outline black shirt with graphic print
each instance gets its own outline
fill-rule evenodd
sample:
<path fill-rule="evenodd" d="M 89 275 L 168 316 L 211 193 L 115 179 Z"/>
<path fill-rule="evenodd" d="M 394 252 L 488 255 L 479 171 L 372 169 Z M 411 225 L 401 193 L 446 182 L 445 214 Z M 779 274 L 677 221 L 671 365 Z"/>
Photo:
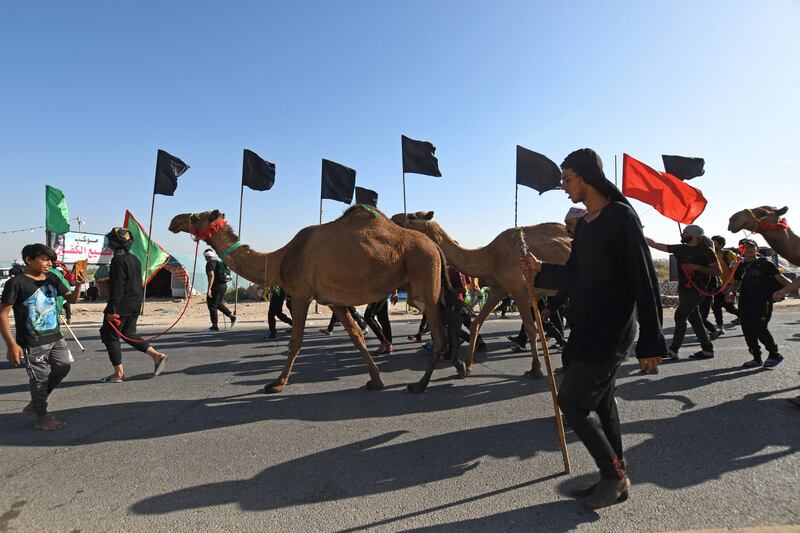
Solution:
<path fill-rule="evenodd" d="M 772 293 L 782 287 L 781 285 L 775 278 L 779 271 L 776 265 L 764 257 L 758 257 L 752 261 L 743 261 L 739 266 L 735 273 L 734 278 L 742 283 L 739 288 L 740 296 L 740 302 L 751 303 L 761 303 L 765 301 L 772 302 Z"/>
<path fill-rule="evenodd" d="M 16 334 L 16 342 L 20 347 L 27 348 L 39 346 L 51 343 L 63 338 L 59 325 L 57 298 L 68 294 L 70 290 L 55 274 L 48 272 L 43 279 L 39 280 L 34 279 L 25 274 L 18 275 L 12 278 L 5 284 L 0 303 L 13 305 Z"/>

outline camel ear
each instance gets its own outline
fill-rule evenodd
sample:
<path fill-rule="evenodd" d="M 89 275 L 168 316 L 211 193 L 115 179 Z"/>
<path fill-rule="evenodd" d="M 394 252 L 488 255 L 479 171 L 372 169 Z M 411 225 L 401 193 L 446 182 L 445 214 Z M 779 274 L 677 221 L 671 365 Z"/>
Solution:
<path fill-rule="evenodd" d="M 779 216 L 781 216 L 785 214 L 788 210 L 788 206 L 784 206 L 783 208 L 779 209 L 776 211 L 774 212 Z"/>
<path fill-rule="evenodd" d="M 426 213 L 424 217 L 425 220 L 432 220 L 434 216 L 434 211 L 430 211 Z"/>
<path fill-rule="evenodd" d="M 219 218 L 221 213 L 220 212 L 220 211 L 216 209 L 212 211 L 210 215 L 210 221 L 212 222 Z"/>

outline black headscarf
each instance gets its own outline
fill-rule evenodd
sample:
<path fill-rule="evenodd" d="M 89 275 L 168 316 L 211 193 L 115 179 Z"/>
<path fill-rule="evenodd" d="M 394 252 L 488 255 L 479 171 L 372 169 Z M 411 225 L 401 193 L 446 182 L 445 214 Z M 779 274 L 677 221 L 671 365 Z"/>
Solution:
<path fill-rule="evenodd" d="M 618 188 L 611 182 L 606 177 L 603 170 L 603 164 L 599 155 L 593 150 L 589 148 L 582 148 L 574 151 L 567 156 L 561 164 L 561 169 L 564 170 L 570 168 L 587 183 L 595 188 L 604 196 L 613 202 L 620 202 L 630 206 L 638 221 L 638 216 L 630 203 Z"/>
<path fill-rule="evenodd" d="M 110 248 L 115 251 L 122 250 L 129 251 L 133 243 L 133 237 L 131 233 L 127 228 L 121 227 L 114 227 L 106 236 Z"/>

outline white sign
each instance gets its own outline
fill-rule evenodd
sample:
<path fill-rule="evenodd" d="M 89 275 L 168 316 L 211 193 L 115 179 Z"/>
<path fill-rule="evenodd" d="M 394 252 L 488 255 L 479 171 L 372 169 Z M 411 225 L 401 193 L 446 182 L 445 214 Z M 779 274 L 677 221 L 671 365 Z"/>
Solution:
<path fill-rule="evenodd" d="M 56 235 L 54 249 L 59 260 L 65 263 L 73 263 L 79 260 L 87 260 L 90 265 L 109 264 L 113 254 L 107 245 L 106 239 L 104 235 L 86 233 L 70 232 L 63 235 Z"/>

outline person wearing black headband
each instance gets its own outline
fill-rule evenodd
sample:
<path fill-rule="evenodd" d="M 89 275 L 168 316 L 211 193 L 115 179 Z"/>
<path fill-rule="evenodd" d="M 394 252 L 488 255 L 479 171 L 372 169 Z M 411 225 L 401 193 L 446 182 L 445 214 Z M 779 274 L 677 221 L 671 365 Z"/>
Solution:
<path fill-rule="evenodd" d="M 605 178 L 599 156 L 592 149 L 582 149 L 569 154 L 562 164 L 562 187 L 573 203 L 584 203 L 589 213 L 577 222 L 571 253 L 566 265 L 544 264 L 531 255 L 521 258 L 522 267 L 538 272 L 534 285 L 545 289 L 568 290 L 573 307 L 572 330 L 563 353 L 571 361 L 561 384 L 558 400 L 564 415 L 599 467 L 601 478 L 595 485 L 574 491 L 587 507 L 595 509 L 615 504 L 627 498 L 630 486 L 624 463 L 619 415 L 614 397 L 616 371 L 636 337 L 636 314 L 640 323 L 636 352 L 642 371 L 654 372 L 667 350 L 661 327 L 661 306 L 657 279 L 649 250 L 645 242 L 638 216 L 619 190 Z"/>
<path fill-rule="evenodd" d="M 100 331 L 101 340 L 106 347 L 114 372 L 100 381 L 108 383 L 122 383 L 126 378 L 122 362 L 122 355 L 119 331 L 130 346 L 150 356 L 155 364 L 154 376 L 158 376 L 164 369 L 167 357 L 142 339 L 136 332 L 136 325 L 143 301 L 143 278 L 139 259 L 129 252 L 135 239 L 127 228 L 115 227 L 106 236 L 108 246 L 114 252 L 109 268 L 109 298 L 104 312 L 105 318 Z"/>

